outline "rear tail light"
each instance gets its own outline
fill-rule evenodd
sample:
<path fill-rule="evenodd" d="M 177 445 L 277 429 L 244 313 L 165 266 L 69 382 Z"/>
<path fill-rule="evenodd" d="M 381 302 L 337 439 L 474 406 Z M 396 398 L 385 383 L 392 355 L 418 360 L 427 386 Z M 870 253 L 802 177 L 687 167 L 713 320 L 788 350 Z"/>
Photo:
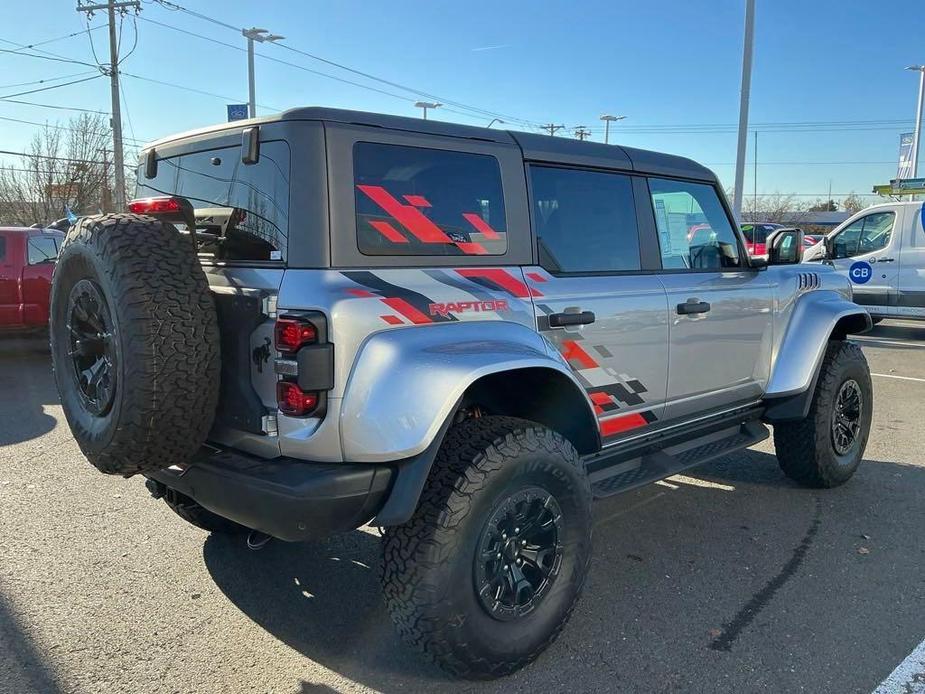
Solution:
<path fill-rule="evenodd" d="M 181 212 L 181 206 L 180 201 L 175 197 L 164 196 L 160 197 L 151 197 L 133 200 L 128 203 L 128 208 L 130 212 L 137 214 L 153 215 L 166 214 L 177 214 Z"/>
<path fill-rule="evenodd" d="M 277 351 L 291 353 L 298 351 L 302 346 L 315 343 L 318 339 L 317 329 L 310 322 L 289 318 L 279 318 L 275 325 L 275 344 Z"/>
<path fill-rule="evenodd" d="M 288 416 L 304 416 L 312 412 L 318 404 L 318 394 L 314 392 L 305 392 L 301 390 L 297 384 L 289 381 L 279 381 L 277 384 L 277 395 L 278 407 L 281 413 Z"/>

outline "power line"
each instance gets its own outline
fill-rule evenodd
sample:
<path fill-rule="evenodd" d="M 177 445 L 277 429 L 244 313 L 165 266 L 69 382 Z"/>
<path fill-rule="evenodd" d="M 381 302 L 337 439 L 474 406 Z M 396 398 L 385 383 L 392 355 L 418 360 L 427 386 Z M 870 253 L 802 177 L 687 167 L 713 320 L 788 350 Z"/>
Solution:
<path fill-rule="evenodd" d="M 123 71 L 121 71 L 121 75 L 132 78 L 161 85 L 167 87 L 200 94 L 216 98 L 221 99 L 227 102 L 234 102 L 238 100 L 236 97 L 232 97 L 190 87 L 187 87 L 168 82 Z M 273 110 L 282 110 L 277 108 L 261 104 L 258 104 L 263 108 L 267 108 Z"/>
<path fill-rule="evenodd" d="M 0 116 L 0 121 L 5 121 L 50 128 L 58 130 L 63 130 L 73 132 L 81 132 L 81 130 L 76 128 L 45 122 L 40 122 L 14 118 L 4 116 Z M 132 138 L 124 138 L 137 143 L 143 143 L 149 141 L 154 138 L 141 139 L 134 137 Z M 108 134 L 108 128 L 98 132 Z"/>
<path fill-rule="evenodd" d="M 13 103 L 32 106 L 52 109 L 73 111 L 106 115 L 110 115 L 109 112 L 92 109 L 83 108 L 71 106 L 66 106 L 26 101 L 15 99 L 6 98 L 2 100 L 7 103 Z"/>
<path fill-rule="evenodd" d="M 95 71 L 91 72 L 85 71 L 78 73 L 73 73 L 57 77 L 35 80 L 24 82 L 0 85 L 0 89 L 4 89 L 25 86 L 29 86 L 37 84 L 44 84 L 72 78 L 85 76 L 98 73 Z"/>
<path fill-rule="evenodd" d="M 85 33 L 84 29 L 75 32 L 42 41 L 29 44 L 23 45 L 20 50 L 29 50 L 37 48 L 37 47 L 80 35 Z M 19 45 L 12 42 L 1 39 L 0 40 L 15 45 Z M 101 25 L 91 30 L 102 28 L 102 25 Z M 15 53 L 19 51 L 11 51 Z"/>
<path fill-rule="evenodd" d="M 109 163 L 102 160 L 98 160 L 82 159 L 39 154 L 6 150 L 0 149 L 0 154 L 19 157 L 57 161 L 87 164 L 104 164 Z M 125 168 L 131 169 L 135 169 L 135 166 L 125 165 Z"/>
<path fill-rule="evenodd" d="M 383 78 L 322 57 L 280 42 L 273 42 L 273 44 L 295 53 L 362 77 L 417 96 L 422 96 L 445 104 L 490 117 L 496 117 L 534 127 L 539 127 L 539 123 L 507 114 L 493 111 L 454 100 Z M 240 32 L 240 28 L 206 15 L 188 9 L 175 3 L 164 0 L 153 0 L 158 4 L 169 9 L 182 12 L 236 32 Z M 337 77 L 324 73 L 316 73 L 335 79 Z M 407 97 L 388 94 L 406 100 L 412 100 Z M 347 82 L 365 88 L 371 88 L 357 83 Z M 260 56 L 272 60 L 274 59 L 264 54 Z M 145 18 L 141 18 L 147 21 L 153 21 Z"/>
<path fill-rule="evenodd" d="M 25 91 L 0 96 L 0 100 L 6 100 L 12 97 L 21 96 L 50 90 L 70 86 L 76 84 L 83 83 L 103 76 L 98 74 L 88 77 L 59 84 L 47 86 Z"/>

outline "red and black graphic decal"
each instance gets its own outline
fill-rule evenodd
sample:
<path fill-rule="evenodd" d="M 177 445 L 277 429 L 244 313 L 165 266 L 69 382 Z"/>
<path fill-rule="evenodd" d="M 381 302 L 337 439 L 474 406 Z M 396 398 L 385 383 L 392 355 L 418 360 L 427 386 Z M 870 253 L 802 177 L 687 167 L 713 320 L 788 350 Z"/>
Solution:
<path fill-rule="evenodd" d="M 650 410 L 620 414 L 621 409 L 637 407 L 646 403 L 641 394 L 648 392 L 644 384 L 639 379 L 619 376 L 615 370 L 602 366 L 592 354 L 592 350 L 606 358 L 612 358 L 613 354 L 604 346 L 594 346 L 589 350 L 582 345 L 580 336 L 576 335 L 570 339 L 563 339 L 559 347 L 562 355 L 573 370 L 577 379 L 584 387 L 592 403 L 603 439 L 637 428 L 642 427 L 657 421 L 657 416 Z"/>
<path fill-rule="evenodd" d="M 408 233 L 421 243 L 432 244 L 454 245 L 463 253 L 469 255 L 483 255 L 489 252 L 481 243 L 472 241 L 465 235 L 452 232 L 448 233 L 421 212 L 421 208 L 431 208 L 431 204 L 423 195 L 403 195 L 407 204 L 403 203 L 381 186 L 358 184 L 357 189 L 369 198 L 384 211 Z M 386 239 L 394 244 L 407 244 L 410 240 L 388 220 L 370 220 L 370 225 Z M 487 240 L 496 240 L 501 238 L 500 233 L 494 229 L 476 212 L 462 213 L 463 218 Z"/>
<path fill-rule="evenodd" d="M 459 275 L 493 291 L 504 291 L 518 298 L 526 298 L 542 296 L 539 291 L 528 286 L 514 274 L 503 269 L 497 268 L 463 268 L 454 270 Z"/>
<path fill-rule="evenodd" d="M 602 437 L 606 438 L 618 434 L 634 429 L 642 427 L 657 421 L 657 418 L 653 412 L 649 411 L 643 411 L 643 412 L 620 415 L 610 418 L 600 420 L 599 424 Z"/>
<path fill-rule="evenodd" d="M 457 321 L 456 317 L 451 312 L 431 312 L 432 300 L 424 295 L 386 281 L 369 271 L 344 271 L 342 275 L 367 289 L 351 289 L 347 292 L 360 297 L 378 297 L 380 301 L 409 322 L 416 324 Z M 382 315 L 382 319 L 393 326 L 404 323 L 403 319 L 393 315 Z"/>

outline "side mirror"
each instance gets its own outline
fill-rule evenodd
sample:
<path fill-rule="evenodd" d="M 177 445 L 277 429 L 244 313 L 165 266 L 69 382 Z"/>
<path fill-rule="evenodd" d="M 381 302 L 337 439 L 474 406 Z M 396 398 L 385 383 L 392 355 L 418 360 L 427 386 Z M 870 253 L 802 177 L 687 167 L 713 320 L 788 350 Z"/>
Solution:
<path fill-rule="evenodd" d="M 824 238 L 825 257 L 828 259 L 835 259 L 836 255 L 835 244 L 835 237 L 831 237 L 827 235 Z"/>
<path fill-rule="evenodd" d="M 803 238 L 804 234 L 801 229 L 780 229 L 769 234 L 766 243 L 768 258 L 768 265 L 776 265 L 797 264 L 802 262 L 804 246 Z"/>

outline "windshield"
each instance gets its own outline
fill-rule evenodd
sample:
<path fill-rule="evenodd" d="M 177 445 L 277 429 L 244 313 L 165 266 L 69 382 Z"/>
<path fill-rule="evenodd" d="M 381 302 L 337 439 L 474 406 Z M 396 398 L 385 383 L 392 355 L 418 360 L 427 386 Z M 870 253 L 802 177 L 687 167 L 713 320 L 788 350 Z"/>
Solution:
<path fill-rule="evenodd" d="M 774 230 L 782 227 L 779 225 L 769 224 L 745 224 L 740 227 L 748 243 L 755 244 L 766 244 L 767 236 Z"/>

